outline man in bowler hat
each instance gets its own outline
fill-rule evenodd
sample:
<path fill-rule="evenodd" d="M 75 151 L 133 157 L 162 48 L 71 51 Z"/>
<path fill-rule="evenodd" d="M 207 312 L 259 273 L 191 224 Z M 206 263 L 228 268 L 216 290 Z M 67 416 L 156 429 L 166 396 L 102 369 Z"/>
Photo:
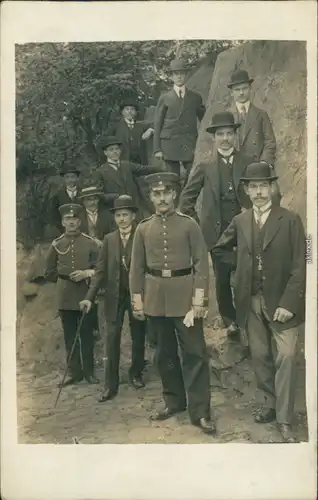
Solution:
<path fill-rule="evenodd" d="M 185 184 L 192 166 L 198 134 L 198 120 L 200 123 L 205 113 L 205 107 L 199 94 L 191 90 L 186 87 L 186 76 L 188 72 L 188 68 L 185 62 L 179 58 L 171 62 L 169 70 L 173 84 L 173 88 L 169 91 L 162 94 L 159 99 L 155 110 L 154 127 L 154 153 L 157 158 L 164 159 L 170 171 L 180 175 L 180 162 L 182 162 L 186 173 Z"/>
<path fill-rule="evenodd" d="M 215 433 L 216 427 L 210 413 L 210 391 L 208 358 L 203 329 L 203 322 L 208 302 L 208 283 L 209 273 L 208 256 L 202 233 L 196 222 L 190 217 L 175 211 L 174 206 L 179 179 L 176 174 L 168 172 L 149 175 L 146 179 L 150 186 L 150 196 L 157 212 L 138 225 L 134 237 L 130 270 L 130 288 L 133 311 L 136 318 L 142 321 L 147 317 L 155 333 L 157 342 L 155 355 L 162 383 L 165 408 L 154 416 L 154 420 L 165 420 L 188 407 L 191 422 L 207 434 Z M 178 340 L 182 353 L 182 370 L 178 353 Z"/>
<path fill-rule="evenodd" d="M 148 164 L 147 149 L 147 141 L 153 136 L 153 129 L 150 123 L 142 121 L 137 121 L 139 106 L 138 102 L 135 99 L 127 98 L 122 101 L 120 108 L 121 118 L 117 123 L 111 126 L 108 130 L 108 135 L 116 137 L 121 143 L 121 159 L 125 161 L 129 161 L 133 163 L 144 165 Z"/>
<path fill-rule="evenodd" d="M 234 116 L 237 122 L 241 124 L 237 138 L 236 147 L 245 154 L 252 157 L 254 161 L 264 161 L 275 166 L 276 146 L 276 141 L 272 125 L 266 111 L 255 106 L 251 101 L 251 86 L 254 81 L 245 70 L 239 70 L 232 73 L 228 87 L 230 88 L 234 103 L 230 109 Z"/>
<path fill-rule="evenodd" d="M 248 340 L 260 399 L 261 406 L 255 417 L 256 423 L 266 423 L 276 419 L 278 427 L 284 442 L 296 442 L 291 428 L 296 388 L 296 348 L 298 336 L 298 327 L 305 319 L 305 237 L 304 230 L 300 217 L 296 214 L 272 203 L 273 195 L 273 183 L 277 178 L 268 164 L 260 162 L 249 164 L 242 178 L 245 190 L 253 206 L 245 212 L 235 216 L 214 247 L 212 253 L 215 260 L 226 263 L 236 261 L 235 287 L 235 298 L 238 326 L 247 329 Z M 272 350 L 272 341 L 275 345 L 275 355 Z M 236 246 L 237 252 L 232 251 Z"/>
<path fill-rule="evenodd" d="M 121 159 L 121 151 L 122 143 L 118 138 L 111 136 L 99 140 L 98 148 L 106 158 L 106 162 L 97 169 L 96 178 L 95 180 L 98 187 L 102 190 L 103 194 L 102 198 L 106 204 L 112 203 L 120 195 L 129 194 L 138 208 L 136 216 L 137 220 L 141 220 L 144 215 L 144 201 L 138 188 L 136 180 L 139 176 L 143 176 L 158 170 L 157 166 L 142 165 L 127 161 Z"/>
<path fill-rule="evenodd" d="M 117 395 L 119 384 L 119 369 L 121 334 L 125 312 L 128 311 L 131 336 L 132 338 L 132 358 L 129 373 L 129 381 L 134 388 L 139 389 L 145 386 L 142 375 L 144 364 L 145 342 L 145 321 L 139 321 L 132 315 L 131 300 L 129 289 L 129 271 L 131 259 L 132 243 L 135 230 L 135 216 L 137 209 L 130 195 L 122 195 L 115 200 L 113 210 L 117 229 L 113 232 L 106 235 L 104 239 L 102 248 L 97 262 L 96 271 L 84 300 L 80 302 L 80 307 L 90 311 L 94 300 L 101 285 L 106 289 L 104 297 L 105 303 L 106 331 L 105 354 L 106 361 L 105 368 L 105 388 L 98 402 L 109 401 Z"/>
<path fill-rule="evenodd" d="M 81 316 L 79 303 L 85 296 L 88 289 L 88 282 L 95 273 L 94 269 L 96 264 L 99 248 L 95 240 L 80 231 L 80 213 L 84 208 L 76 204 L 67 204 L 60 207 L 62 222 L 66 232 L 53 241 L 48 252 L 44 276 L 47 281 L 57 282 L 58 309 L 62 324 L 67 356 L 67 360 L 70 355 Z M 64 382 L 63 386 L 75 384 L 85 378 L 88 383 L 95 384 L 99 382 L 94 375 L 94 359 L 93 352 L 94 344 L 93 331 L 95 324 L 95 318 L 92 311 L 84 315 L 79 337 L 72 356 L 69 362 L 70 377 Z"/>
<path fill-rule="evenodd" d="M 63 186 L 58 189 L 49 200 L 49 223 L 56 228 L 60 235 L 64 230 L 59 209 L 59 207 L 65 204 L 75 203 L 76 204 L 82 204 L 79 198 L 80 188 L 79 184 L 80 172 L 74 165 L 64 165 L 60 172 L 60 176 L 63 182 Z"/>

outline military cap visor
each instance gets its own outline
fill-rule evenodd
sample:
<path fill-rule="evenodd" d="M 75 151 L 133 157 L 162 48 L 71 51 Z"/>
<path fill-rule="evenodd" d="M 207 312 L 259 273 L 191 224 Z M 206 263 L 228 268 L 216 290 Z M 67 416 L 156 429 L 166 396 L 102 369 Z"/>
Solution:
<path fill-rule="evenodd" d="M 146 182 L 150 187 L 152 189 L 156 189 L 165 187 L 176 187 L 176 185 L 180 182 L 180 178 L 177 174 L 170 172 L 160 172 L 148 175 L 144 178 Z"/>
<path fill-rule="evenodd" d="M 65 216 L 69 217 L 73 217 L 78 218 L 83 208 L 81 205 L 75 204 L 65 204 L 59 207 L 59 211 L 62 217 L 66 217 Z"/>

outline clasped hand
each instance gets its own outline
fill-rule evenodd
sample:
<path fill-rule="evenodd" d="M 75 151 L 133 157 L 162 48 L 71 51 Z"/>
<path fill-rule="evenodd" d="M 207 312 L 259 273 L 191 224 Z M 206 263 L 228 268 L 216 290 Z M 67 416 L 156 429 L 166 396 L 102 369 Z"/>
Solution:
<path fill-rule="evenodd" d="M 91 270 L 76 270 L 69 274 L 69 278 L 73 281 L 75 282 L 79 282 L 88 278 L 91 276 Z"/>
<path fill-rule="evenodd" d="M 288 320 L 292 318 L 293 314 L 294 313 L 292 313 L 286 309 L 281 307 L 278 307 L 275 312 L 274 314 L 273 321 L 277 321 L 283 323 L 287 322 Z"/>

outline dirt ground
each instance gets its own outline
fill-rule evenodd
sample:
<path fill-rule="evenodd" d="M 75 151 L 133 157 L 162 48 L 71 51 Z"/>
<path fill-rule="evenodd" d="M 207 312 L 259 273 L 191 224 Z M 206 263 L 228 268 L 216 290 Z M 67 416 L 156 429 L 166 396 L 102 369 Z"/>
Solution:
<path fill-rule="evenodd" d="M 150 363 L 145 374 L 146 388 L 136 391 L 128 385 L 128 375 L 130 348 L 130 341 L 126 326 L 122 341 L 121 380 L 119 395 L 111 402 L 100 404 L 96 401 L 103 386 L 90 386 L 84 382 L 74 387 L 64 388 L 56 409 L 52 408 L 58 391 L 56 385 L 63 372 L 63 345 L 58 345 L 62 361 L 55 366 L 51 364 L 41 365 L 32 364 L 25 359 L 17 362 L 19 443 L 42 443 L 71 444 L 75 435 L 82 444 L 131 443 L 170 443 L 187 444 L 240 442 L 245 443 L 261 443 L 280 442 L 280 437 L 274 424 L 259 425 L 253 422 L 252 411 L 255 405 L 254 398 L 255 389 L 252 370 L 248 359 L 244 359 L 230 368 L 219 370 L 217 378 L 211 371 L 211 401 L 213 410 L 217 419 L 218 433 L 216 437 L 206 436 L 190 423 L 187 411 L 164 422 L 151 422 L 149 416 L 162 405 L 160 380 L 152 363 L 153 351 L 148 347 L 146 356 Z M 305 378 L 303 353 L 300 345 L 299 356 L 299 373 L 296 403 L 295 428 L 298 438 L 302 441 L 307 441 L 307 430 L 304 394 Z M 102 340 L 96 343 L 97 375 L 102 381 L 103 375 L 103 355 Z M 208 347 L 216 343 L 216 337 L 220 338 L 220 330 L 208 328 L 206 334 Z"/>

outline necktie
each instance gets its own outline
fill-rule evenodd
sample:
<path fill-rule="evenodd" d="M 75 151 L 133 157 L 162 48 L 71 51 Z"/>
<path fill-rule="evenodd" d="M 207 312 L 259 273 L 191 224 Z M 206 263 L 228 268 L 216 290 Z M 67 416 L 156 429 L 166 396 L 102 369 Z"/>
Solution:
<path fill-rule="evenodd" d="M 183 97 L 183 94 L 181 89 L 179 92 L 179 97 L 182 101 Z"/>
<path fill-rule="evenodd" d="M 242 120 L 244 123 L 245 121 L 247 112 L 245 107 L 244 104 L 241 108 L 241 114 L 240 112 Z"/>
<path fill-rule="evenodd" d="M 255 216 L 256 222 L 259 228 L 261 229 L 263 225 L 262 222 L 261 218 L 262 214 L 263 213 L 259 210 L 255 210 Z"/>

